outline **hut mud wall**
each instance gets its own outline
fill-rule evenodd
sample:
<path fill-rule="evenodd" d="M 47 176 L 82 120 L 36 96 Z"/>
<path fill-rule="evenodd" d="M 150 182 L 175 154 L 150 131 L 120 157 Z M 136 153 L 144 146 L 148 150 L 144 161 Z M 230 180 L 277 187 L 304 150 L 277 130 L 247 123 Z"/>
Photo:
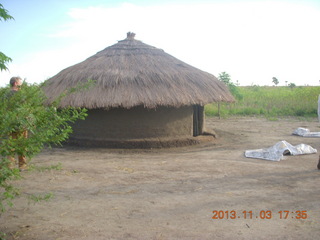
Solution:
<path fill-rule="evenodd" d="M 170 147 L 192 144 L 193 128 L 193 106 L 187 106 L 178 108 L 168 107 L 158 107 L 155 109 L 148 109 L 141 106 L 129 109 L 117 108 L 107 110 L 101 109 L 96 109 L 88 110 L 88 117 L 84 120 L 80 120 L 74 124 L 73 129 L 74 131 L 68 142 L 73 145 L 86 146 L 125 148 L 131 148 Z"/>

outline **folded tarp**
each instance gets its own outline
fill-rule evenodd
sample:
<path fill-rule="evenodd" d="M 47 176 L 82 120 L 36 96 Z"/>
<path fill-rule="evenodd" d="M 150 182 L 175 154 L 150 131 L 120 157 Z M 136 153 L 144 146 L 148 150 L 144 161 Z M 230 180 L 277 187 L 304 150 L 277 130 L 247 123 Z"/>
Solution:
<path fill-rule="evenodd" d="M 285 141 L 279 141 L 273 146 L 268 148 L 251 150 L 246 150 L 245 153 L 245 157 L 251 158 L 255 158 L 274 161 L 279 161 L 284 158 L 284 155 L 295 155 L 310 154 L 317 153 L 317 150 L 308 145 L 304 144 L 301 144 L 294 146 L 289 143 Z"/>
<path fill-rule="evenodd" d="M 316 138 L 320 137 L 320 132 L 310 132 L 310 130 L 306 128 L 299 127 L 299 129 L 298 127 L 295 131 L 294 129 L 294 132 L 291 134 L 300 136 L 305 137 L 312 137 Z"/>

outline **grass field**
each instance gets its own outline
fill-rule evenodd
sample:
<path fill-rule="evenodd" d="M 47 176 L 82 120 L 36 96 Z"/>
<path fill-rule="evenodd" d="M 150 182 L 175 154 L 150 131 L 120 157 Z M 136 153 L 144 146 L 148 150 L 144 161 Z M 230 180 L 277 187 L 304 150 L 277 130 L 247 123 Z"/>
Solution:
<path fill-rule="evenodd" d="M 289 88 L 291 87 L 270 87 L 250 86 L 248 87 L 237 87 L 238 95 L 238 100 L 234 103 L 220 103 L 220 117 L 226 117 L 230 115 L 250 115 L 255 116 L 259 115 L 269 117 L 288 116 L 317 117 L 318 97 L 320 93 L 320 87 L 312 86 L 308 86 Z M 211 116 L 219 116 L 219 103 L 213 103 L 205 106 L 206 115 Z"/>

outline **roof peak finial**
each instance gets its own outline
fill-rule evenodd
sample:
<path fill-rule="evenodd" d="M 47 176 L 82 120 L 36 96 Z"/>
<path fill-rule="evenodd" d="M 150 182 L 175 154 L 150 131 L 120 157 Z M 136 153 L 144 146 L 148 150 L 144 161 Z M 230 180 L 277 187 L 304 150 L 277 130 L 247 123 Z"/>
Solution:
<path fill-rule="evenodd" d="M 132 39 L 133 40 L 136 34 L 132 32 L 128 32 L 127 35 L 127 39 Z"/>

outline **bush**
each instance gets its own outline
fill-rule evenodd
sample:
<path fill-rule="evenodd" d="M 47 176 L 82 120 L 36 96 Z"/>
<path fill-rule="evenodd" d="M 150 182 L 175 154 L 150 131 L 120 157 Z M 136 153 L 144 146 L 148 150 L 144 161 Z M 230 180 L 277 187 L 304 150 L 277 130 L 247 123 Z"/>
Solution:
<path fill-rule="evenodd" d="M 59 101 L 52 105 L 46 105 L 47 99 L 42 90 L 40 85 L 35 84 L 31 85 L 24 83 L 21 90 L 10 97 L 10 88 L 0 88 L 0 95 L 1 102 L 0 109 L 0 115 L 3 117 L 0 123 L 0 210 L 5 211 L 5 203 L 11 206 L 11 200 L 16 196 L 18 192 L 12 185 L 10 180 L 16 179 L 20 177 L 19 169 L 9 169 L 9 163 L 8 156 L 19 155 L 25 156 L 30 159 L 40 152 L 45 146 L 53 144 L 60 144 L 67 139 L 72 130 L 70 124 L 79 119 L 84 119 L 86 116 L 86 109 L 76 108 L 68 107 L 70 108 L 57 109 Z M 29 134 L 28 139 L 20 135 L 15 139 L 10 136 L 12 132 L 20 133 L 27 129 Z"/>

